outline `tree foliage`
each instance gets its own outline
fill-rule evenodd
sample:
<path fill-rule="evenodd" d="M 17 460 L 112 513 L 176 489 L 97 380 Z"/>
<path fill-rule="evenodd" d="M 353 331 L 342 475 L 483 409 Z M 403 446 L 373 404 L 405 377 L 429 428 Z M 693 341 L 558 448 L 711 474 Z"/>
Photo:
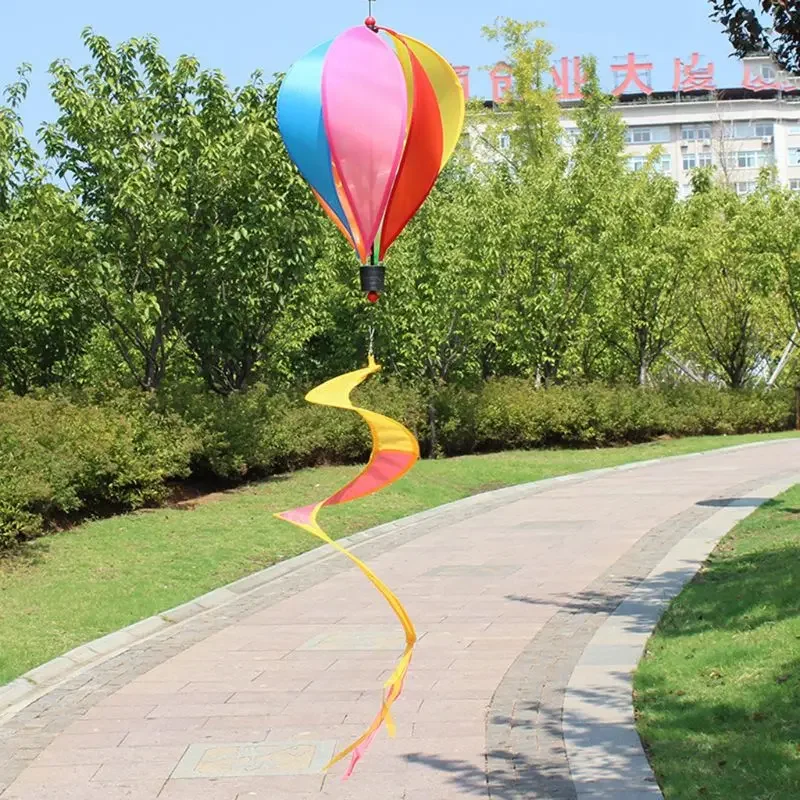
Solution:
<path fill-rule="evenodd" d="M 91 62 L 79 68 L 58 60 L 51 68 L 57 119 L 40 130 L 47 162 L 24 136 L 19 115 L 28 76 L 23 68 L 0 108 L 0 384 L 20 395 L 41 387 L 89 387 L 106 395 L 131 385 L 155 394 L 153 402 L 198 409 L 197 396 L 212 391 L 219 410 L 240 407 L 230 398 L 257 384 L 291 393 L 362 362 L 372 344 L 385 367 L 427 404 L 425 425 L 433 453 L 449 435 L 439 402 L 445 392 L 475 392 L 484 381 L 513 377 L 538 385 L 597 382 L 650 386 L 693 379 L 739 388 L 762 385 L 800 325 L 800 199 L 765 175 L 753 197 L 740 199 L 708 169 L 693 174 L 693 196 L 683 201 L 660 171 L 658 149 L 639 172 L 626 168 L 623 123 L 600 84 L 593 58 L 584 59 L 584 100 L 565 122 L 549 77 L 550 44 L 542 37 L 540 24 L 500 19 L 483 32 L 502 51 L 516 78 L 508 101 L 495 108 L 471 106 L 465 140 L 429 198 L 387 258 L 387 292 L 375 308 L 358 291 L 358 262 L 340 235 L 323 217 L 283 148 L 275 121 L 279 81 L 256 74 L 238 89 L 188 56 L 168 63 L 151 37 L 116 45 L 88 30 L 83 34 Z"/>
<path fill-rule="evenodd" d="M 742 57 L 756 53 L 770 53 L 781 67 L 794 74 L 800 74 L 800 0 L 710 0 L 712 18 L 718 21 L 726 32 L 737 55 Z"/>
<path fill-rule="evenodd" d="M 72 186 L 93 228 L 95 267 L 86 271 L 83 287 L 97 302 L 101 320 L 134 380 L 145 389 L 156 389 L 163 380 L 176 347 L 185 341 L 210 388 L 224 393 L 242 388 L 261 363 L 280 312 L 312 259 L 319 217 L 304 186 L 285 156 L 275 122 L 275 84 L 266 85 L 258 74 L 243 89 L 231 91 L 218 71 L 202 70 L 195 58 L 183 56 L 170 66 L 153 38 L 133 39 L 115 48 L 105 38 L 87 30 L 82 35 L 95 63 L 78 69 L 62 61 L 52 65 L 53 93 L 60 117 L 43 131 L 47 155 L 57 162 L 57 174 Z"/>

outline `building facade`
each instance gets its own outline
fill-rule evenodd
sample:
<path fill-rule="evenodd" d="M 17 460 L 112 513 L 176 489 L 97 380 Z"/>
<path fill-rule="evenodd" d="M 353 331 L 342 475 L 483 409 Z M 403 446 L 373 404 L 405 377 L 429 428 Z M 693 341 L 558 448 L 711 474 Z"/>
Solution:
<path fill-rule="evenodd" d="M 626 146 L 628 165 L 631 170 L 642 169 L 656 146 L 660 153 L 655 162 L 656 169 L 676 180 L 681 197 L 691 193 L 691 174 L 697 168 L 713 166 L 720 177 L 742 196 L 755 190 L 761 170 L 766 167 L 774 168 L 778 182 L 800 192 L 800 93 L 792 85 L 781 82 L 779 89 L 750 89 L 742 87 L 709 91 L 620 94 L 614 109 L 626 123 Z M 775 85 L 776 71 L 769 58 L 756 57 L 745 60 L 748 73 L 763 77 L 763 85 Z M 565 112 L 562 122 L 566 146 L 575 139 L 577 131 L 568 111 L 579 102 L 561 102 Z"/>
<path fill-rule="evenodd" d="M 692 172 L 697 168 L 714 166 L 718 176 L 742 196 L 754 191 L 763 167 L 773 168 L 778 181 L 793 190 L 800 191 L 800 89 L 796 88 L 800 82 L 779 74 L 769 57 L 754 57 L 744 60 L 745 85 L 728 89 L 707 89 L 700 86 L 669 92 L 655 92 L 643 79 L 639 81 L 644 92 L 631 92 L 626 84 L 620 84 L 614 111 L 625 121 L 627 163 L 631 170 L 643 169 L 657 146 L 660 152 L 655 162 L 656 169 L 675 180 L 683 197 L 690 195 Z M 574 143 L 578 132 L 571 112 L 582 103 L 580 97 L 561 91 L 563 143 L 568 150 Z M 497 147 L 501 151 L 510 145 L 510 136 L 501 133 Z M 503 102 L 488 101 L 485 105 L 500 110 Z M 483 155 L 493 158 L 488 151 Z"/>

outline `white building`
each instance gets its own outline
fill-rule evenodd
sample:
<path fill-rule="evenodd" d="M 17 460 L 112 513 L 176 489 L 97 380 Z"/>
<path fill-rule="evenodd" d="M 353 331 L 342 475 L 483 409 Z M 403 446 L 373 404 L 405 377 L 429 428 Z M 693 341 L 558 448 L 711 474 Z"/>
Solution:
<path fill-rule="evenodd" d="M 775 89 L 760 91 L 735 88 L 693 93 L 660 92 L 620 95 L 615 108 L 627 125 L 626 146 L 630 169 L 641 169 L 655 145 L 663 151 L 656 167 L 677 181 L 681 196 L 689 195 L 692 169 L 713 165 L 721 176 L 741 195 L 754 191 L 761 168 L 774 166 L 780 183 L 800 192 L 800 92 Z M 755 57 L 747 60 L 751 71 L 760 74 L 766 82 L 775 83 L 779 75 L 768 58 Z M 580 102 L 568 101 L 561 104 L 566 112 L 562 121 L 567 147 L 577 131 L 568 111 Z"/>
<path fill-rule="evenodd" d="M 742 195 L 754 191 L 761 169 L 774 166 L 779 182 L 800 192 L 800 88 L 800 80 L 779 73 L 769 58 L 760 56 L 745 59 L 746 71 L 756 85 L 774 87 L 762 89 L 740 87 L 710 91 L 627 93 L 618 96 L 613 112 L 620 114 L 626 124 L 626 145 L 629 167 L 634 170 L 643 168 L 653 148 L 659 146 L 661 153 L 655 167 L 676 181 L 681 196 L 689 196 L 692 171 L 698 167 L 715 166 L 719 176 Z M 480 133 L 476 138 L 476 126 L 471 135 L 473 148 L 486 160 L 502 157 L 502 151 L 510 146 L 509 134 L 500 134 L 497 144 L 489 143 Z M 578 137 L 572 113 L 581 100 L 561 100 L 564 145 L 568 150 Z M 486 107 L 500 110 L 501 106 L 487 100 Z"/>

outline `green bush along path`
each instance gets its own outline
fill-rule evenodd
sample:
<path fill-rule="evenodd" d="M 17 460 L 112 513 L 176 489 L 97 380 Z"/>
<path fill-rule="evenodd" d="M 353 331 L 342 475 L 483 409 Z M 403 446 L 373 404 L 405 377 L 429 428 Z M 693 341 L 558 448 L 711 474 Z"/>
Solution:
<path fill-rule="evenodd" d="M 358 469 L 354 467 L 328 467 L 301 471 L 206 498 L 195 506 L 144 511 L 92 522 L 60 534 L 35 540 L 13 555 L 0 560 L 0 684 L 76 646 L 165 609 L 317 545 L 316 540 L 273 518 L 271 513 L 322 498 L 345 483 Z M 557 475 L 771 438 L 762 434 L 736 437 L 697 437 L 612 449 L 515 452 L 420 462 L 405 479 L 372 498 L 324 512 L 326 528 L 338 537 L 479 492 Z"/>
<path fill-rule="evenodd" d="M 97 404 L 90 393 L 73 393 L 69 396 L 0 396 L 0 549 L 40 534 L 67 515 L 129 510 L 159 503 L 167 495 L 168 481 L 190 477 L 233 483 L 320 464 L 350 464 L 367 459 L 371 444 L 368 430 L 359 416 L 311 406 L 302 401 L 302 392 L 270 392 L 261 385 L 227 397 L 194 392 L 162 400 L 137 391 L 119 392 Z M 791 392 L 725 391 L 709 386 L 664 387 L 643 392 L 635 387 L 591 385 L 536 390 L 531 382 L 517 377 L 491 380 L 474 389 L 444 387 L 428 400 L 421 390 L 394 380 L 371 381 L 356 393 L 358 403 L 404 422 L 419 438 L 423 452 L 450 456 L 539 447 L 586 447 L 645 442 L 663 435 L 688 436 L 784 431 L 794 423 Z M 436 408 L 436 426 L 430 426 L 429 402 Z"/>
<path fill-rule="evenodd" d="M 800 797 L 800 486 L 795 487 L 746 518 L 725 537 L 692 583 L 677 597 L 660 623 L 634 678 L 638 727 L 667 800 L 693 798 L 720 800 L 743 798 L 786 800 Z"/>

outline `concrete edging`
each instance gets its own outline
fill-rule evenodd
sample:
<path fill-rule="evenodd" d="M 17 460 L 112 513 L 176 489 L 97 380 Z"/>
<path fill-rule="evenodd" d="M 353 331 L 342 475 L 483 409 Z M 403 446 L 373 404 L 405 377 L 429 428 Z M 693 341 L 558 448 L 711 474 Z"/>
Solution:
<path fill-rule="evenodd" d="M 157 637 L 165 631 L 188 620 L 221 608 L 292 572 L 312 564 L 320 564 L 339 555 L 321 545 L 302 554 L 250 575 L 175 607 L 75 648 L 29 671 L 0 689 L 0 721 L 9 717 L 71 678 L 119 655 L 138 643 Z M 424 522 L 444 521 L 452 515 L 506 503 L 566 481 L 584 481 L 606 474 L 649 466 L 662 462 L 696 459 L 708 455 L 780 444 L 787 440 L 782 438 L 681 455 L 651 459 L 564 475 L 509 487 L 468 497 L 354 534 L 337 541 L 351 550 L 365 543 Z"/>
<path fill-rule="evenodd" d="M 570 772 L 578 800 L 594 799 L 655 800 L 663 797 L 649 763 L 636 729 L 632 694 L 633 674 L 653 630 L 669 604 L 695 575 L 725 534 L 764 503 L 800 482 L 800 475 L 794 475 L 765 485 L 730 502 L 713 515 L 690 530 L 602 624 L 583 652 L 569 679 L 563 704 L 562 729 Z"/>

